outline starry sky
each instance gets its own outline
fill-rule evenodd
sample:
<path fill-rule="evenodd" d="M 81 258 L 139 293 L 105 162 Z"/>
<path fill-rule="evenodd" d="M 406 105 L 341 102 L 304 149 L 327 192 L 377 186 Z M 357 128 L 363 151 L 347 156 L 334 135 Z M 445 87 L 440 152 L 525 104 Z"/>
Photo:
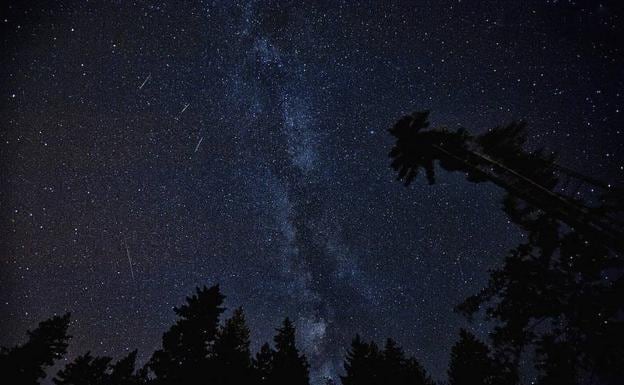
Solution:
<path fill-rule="evenodd" d="M 307 1 L 249 1 L 80 1 L 12 2 L 1 6 L 0 171 L 0 346 L 21 342 L 25 330 L 55 313 L 73 312 L 69 357 L 86 352 L 119 356 L 136 347 L 143 361 L 159 346 L 161 334 L 174 320 L 173 310 L 196 285 L 220 284 L 229 308 L 243 306 L 251 328 L 254 348 L 273 337 L 275 328 L 286 315 L 297 323 L 299 344 L 310 360 L 313 380 L 339 375 L 345 350 L 356 331 L 368 339 L 394 338 L 438 379 L 444 379 L 450 349 L 461 326 L 485 337 L 489 324 L 479 321 L 469 324 L 451 308 L 486 284 L 487 274 L 523 236 L 500 211 L 502 192 L 490 184 L 470 185 L 459 175 L 440 174 L 437 185 L 428 186 L 421 179 L 408 188 L 396 181 L 387 156 L 393 142 L 386 130 L 403 114 L 431 108 L 433 124 L 479 131 L 520 118 L 529 124 L 529 145 L 560 153 L 560 163 L 620 186 L 624 178 L 623 124 L 624 53 L 618 41 L 624 32 L 623 12 L 617 1 Z"/>

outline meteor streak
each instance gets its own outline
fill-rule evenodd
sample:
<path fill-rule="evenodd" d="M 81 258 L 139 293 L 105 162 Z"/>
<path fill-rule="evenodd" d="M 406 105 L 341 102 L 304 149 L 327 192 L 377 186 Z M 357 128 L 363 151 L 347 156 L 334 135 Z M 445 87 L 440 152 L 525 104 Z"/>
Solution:
<path fill-rule="evenodd" d="M 142 84 L 140 85 L 139 89 L 140 91 L 147 82 L 148 82 L 151 77 L 151 72 L 146 78 Z"/>
<path fill-rule="evenodd" d="M 133 281 L 135 280 L 135 278 L 133 270 L 132 261 L 130 256 L 129 249 L 127 243 L 124 239 L 124 244 L 126 251 L 128 262 L 129 262 L 130 270 Z"/>
<path fill-rule="evenodd" d="M 203 135 L 199 140 L 195 148 L 194 152 L 197 152 L 198 149 L 203 140 Z"/>

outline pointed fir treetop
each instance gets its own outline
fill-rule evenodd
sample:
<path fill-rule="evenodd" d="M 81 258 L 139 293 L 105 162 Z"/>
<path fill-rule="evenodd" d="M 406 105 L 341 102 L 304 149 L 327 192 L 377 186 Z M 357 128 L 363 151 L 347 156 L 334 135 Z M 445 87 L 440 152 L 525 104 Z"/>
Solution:
<path fill-rule="evenodd" d="M 218 337 L 215 343 L 215 350 L 218 350 L 220 346 L 228 347 L 234 351 L 250 355 L 250 332 L 247 326 L 243 310 L 240 308 L 235 309 L 231 317 L 225 321 L 224 326 L 220 328 Z"/>
<path fill-rule="evenodd" d="M 197 287 L 194 295 L 186 298 L 186 303 L 179 307 L 174 308 L 174 312 L 182 319 L 208 321 L 215 324 L 218 323 L 219 316 L 226 310 L 222 306 L 225 296 L 221 294 L 219 285 L 215 285 L 209 288 L 205 286 L 201 288 Z"/>
<path fill-rule="evenodd" d="M 278 334 L 274 337 L 275 347 L 275 351 L 273 355 L 272 370 L 269 383 L 277 385 L 305 385 L 309 384 L 309 365 L 305 356 L 299 352 L 296 346 L 295 336 L 296 332 L 294 325 L 287 317 L 280 328 L 276 329 Z"/>
<path fill-rule="evenodd" d="M 289 318 L 285 318 L 281 327 L 276 329 L 277 333 L 274 339 L 276 350 L 281 352 L 285 352 L 296 351 L 295 336 L 295 329 L 294 325 Z"/>
<path fill-rule="evenodd" d="M 460 338 L 452 348 L 448 372 L 448 379 L 449 385 L 477 384 L 489 384 L 494 383 L 494 376 L 495 362 L 490 356 L 490 350 L 487 345 L 477 339 L 473 334 L 462 328 L 460 331 Z"/>

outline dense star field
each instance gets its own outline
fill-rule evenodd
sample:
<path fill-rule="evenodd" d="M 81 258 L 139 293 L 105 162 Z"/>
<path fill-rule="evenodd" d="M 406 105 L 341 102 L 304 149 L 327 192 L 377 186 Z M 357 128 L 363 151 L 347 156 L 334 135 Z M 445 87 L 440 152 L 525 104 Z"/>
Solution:
<path fill-rule="evenodd" d="M 70 358 L 84 351 L 119 356 L 136 347 L 143 363 L 160 344 L 160 336 L 174 321 L 173 309 L 197 286 L 220 284 L 229 310 L 242 305 L 251 329 L 254 349 L 271 338 L 284 316 L 292 317 L 298 329 L 298 343 L 310 360 L 313 381 L 340 374 L 344 352 L 355 333 L 379 341 L 392 336 L 438 379 L 444 379 L 450 348 L 462 326 L 483 337 L 489 329 L 485 322 L 467 323 L 452 307 L 484 286 L 488 271 L 524 236 L 499 209 L 502 192 L 494 186 L 469 184 L 462 176 L 439 173 L 439 183 L 429 187 L 422 178 L 405 189 L 389 166 L 388 152 L 394 141 L 386 131 L 402 114 L 430 108 L 433 125 L 464 126 L 475 134 L 515 119 L 528 122 L 530 146 L 560 153 L 560 163 L 611 183 L 624 185 L 623 116 L 623 52 L 615 37 L 624 33 L 622 15 L 616 1 L 428 1 L 390 2 L 201 1 L 193 2 L 16 2 L 2 6 L 0 137 L 1 180 L 0 233 L 0 346 L 22 342 L 25 331 L 51 315 L 72 312 Z"/>

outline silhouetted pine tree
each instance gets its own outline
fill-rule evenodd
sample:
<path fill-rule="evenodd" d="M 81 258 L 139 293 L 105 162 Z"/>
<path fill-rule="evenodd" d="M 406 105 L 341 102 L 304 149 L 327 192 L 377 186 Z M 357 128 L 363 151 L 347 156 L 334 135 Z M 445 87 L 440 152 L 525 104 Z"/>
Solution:
<path fill-rule="evenodd" d="M 28 332 L 28 342 L 11 348 L 0 348 L 0 372 L 4 378 L 10 381 L 6 383 L 23 385 L 38 384 L 46 375 L 45 370 L 65 355 L 70 337 L 67 333 L 70 320 L 70 313 L 63 316 L 55 316 L 40 323 L 36 329 Z"/>
<path fill-rule="evenodd" d="M 84 384 L 95 385 L 106 385 L 109 383 L 107 370 L 111 361 L 110 357 L 92 357 L 89 351 L 85 354 L 77 357 L 74 361 L 67 364 L 64 369 L 60 370 L 57 375 L 53 380 L 56 385 L 80 385 Z"/>
<path fill-rule="evenodd" d="M 57 374 L 53 381 L 57 385 L 136 385 L 145 384 L 147 380 L 145 371 L 140 371 L 135 374 L 136 350 L 114 364 L 111 364 L 112 358 L 108 357 L 97 357 L 91 356 L 90 351 L 83 355 L 79 356 L 73 361 L 69 363 L 61 370 Z"/>
<path fill-rule="evenodd" d="M 309 385 L 309 365 L 305 356 L 299 352 L 296 346 L 295 339 L 295 328 L 292 322 L 286 317 L 281 328 L 277 328 L 277 334 L 274 338 L 275 348 L 272 361 L 272 370 L 268 384 L 275 385 Z"/>
<path fill-rule="evenodd" d="M 268 343 L 264 343 L 261 347 L 257 353 L 253 362 L 253 366 L 257 384 L 269 384 L 270 378 L 273 371 L 273 357 L 275 352 Z"/>
<path fill-rule="evenodd" d="M 183 384 L 187 385 L 204 383 L 214 369 L 211 364 L 210 354 L 218 332 L 219 317 L 225 310 L 222 306 L 224 298 L 217 285 L 209 288 L 196 289 L 196 294 L 186 298 L 186 304 L 174 309 L 179 318 L 173 326 L 163 335 L 162 348 L 154 353 L 149 363 L 149 367 L 155 375 L 155 384 Z"/>
<path fill-rule="evenodd" d="M 463 329 L 460 329 L 460 339 L 452 348 L 448 372 L 448 385 L 485 385 L 498 383 L 496 376 L 496 365 L 494 361 L 490 356 L 490 350 L 488 346 L 477 339 L 474 335 Z"/>
<path fill-rule="evenodd" d="M 401 385 L 433 385 L 433 382 L 426 372 L 424 368 L 414 357 L 406 358 L 402 349 L 398 346 L 394 340 L 388 339 L 382 353 L 382 374 L 380 377 L 384 379 L 383 383 Z"/>
<path fill-rule="evenodd" d="M 215 373 L 211 375 L 214 384 L 247 384 L 251 382 L 253 377 L 252 374 L 250 344 L 250 333 L 245 321 L 244 313 L 239 307 L 220 329 L 215 342 L 213 352 L 214 369 Z"/>
<path fill-rule="evenodd" d="M 381 373 L 381 356 L 378 347 L 374 342 L 368 343 L 362 341 L 360 336 L 356 335 L 351 345 L 351 349 L 347 353 L 344 364 L 345 375 L 340 377 L 343 385 L 371 385 L 380 383 L 381 379 L 379 377 Z"/>
<path fill-rule="evenodd" d="M 374 342 L 368 343 L 362 341 L 358 334 L 353 341 L 344 363 L 345 376 L 341 376 L 342 385 L 382 385 L 386 384 L 403 385 L 433 385 L 434 383 L 419 362 L 414 357 L 406 358 L 404 352 L 392 339 L 388 339 L 382 352 Z"/>
<path fill-rule="evenodd" d="M 136 369 L 136 364 L 137 350 L 134 350 L 111 366 L 111 376 L 110 374 L 111 384 L 130 385 L 138 385 L 147 383 L 148 378 L 147 375 L 147 368 Z"/>

